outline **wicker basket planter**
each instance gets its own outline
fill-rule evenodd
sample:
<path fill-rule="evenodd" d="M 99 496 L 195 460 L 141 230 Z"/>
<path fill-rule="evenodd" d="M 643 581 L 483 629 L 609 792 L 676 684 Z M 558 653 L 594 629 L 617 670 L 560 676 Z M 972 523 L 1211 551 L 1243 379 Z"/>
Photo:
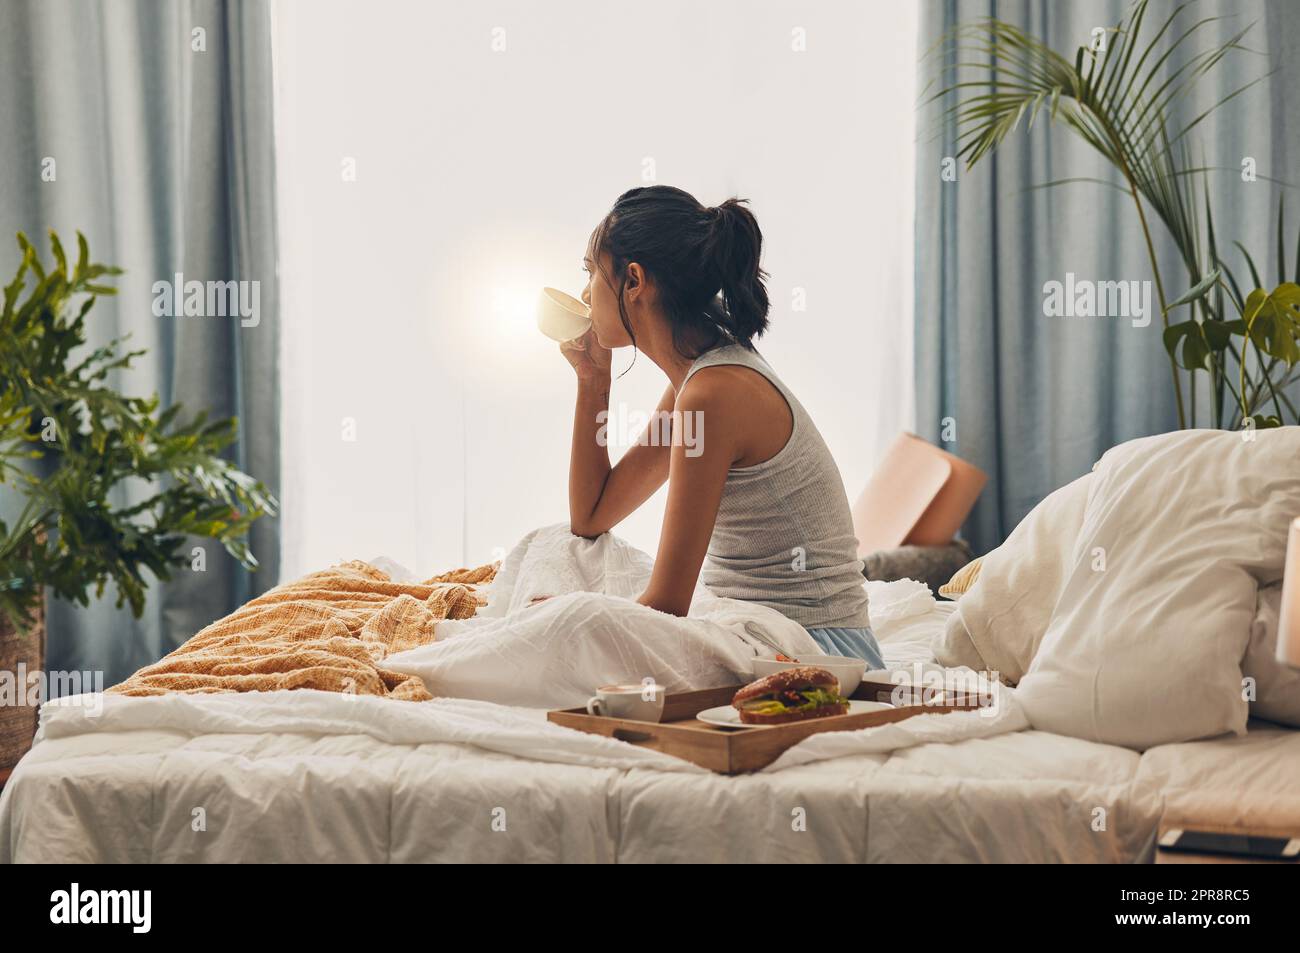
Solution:
<path fill-rule="evenodd" d="M 16 704 L 0 704 L 0 784 L 4 783 L 17 763 L 30 748 L 38 723 L 39 706 L 27 704 L 29 692 L 28 685 L 29 677 L 44 671 L 46 635 L 44 603 L 38 605 L 33 626 L 25 631 L 15 631 L 4 616 L 0 617 L 0 677 L 13 680 L 12 685 L 17 695 Z"/>

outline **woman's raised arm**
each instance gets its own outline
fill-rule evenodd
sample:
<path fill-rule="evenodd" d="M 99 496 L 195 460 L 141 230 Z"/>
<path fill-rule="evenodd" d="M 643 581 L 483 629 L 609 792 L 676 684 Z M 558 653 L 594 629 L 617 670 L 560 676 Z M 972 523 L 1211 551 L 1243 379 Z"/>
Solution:
<path fill-rule="evenodd" d="M 599 359 L 591 362 L 596 368 L 595 372 L 582 368 L 568 350 L 583 350 L 579 345 L 562 345 L 578 373 L 578 386 L 573 429 L 569 481 L 570 529 L 576 535 L 592 539 L 611 529 L 648 499 L 668 478 L 671 425 L 661 426 L 665 414 L 671 414 L 675 397 L 672 387 L 667 388 L 640 441 L 625 452 L 617 464 L 611 468 L 606 440 L 599 439 L 602 433 L 607 433 L 610 386 L 609 364 L 605 363 L 603 377 L 599 372 Z M 589 346 L 598 347 L 593 338 Z"/>

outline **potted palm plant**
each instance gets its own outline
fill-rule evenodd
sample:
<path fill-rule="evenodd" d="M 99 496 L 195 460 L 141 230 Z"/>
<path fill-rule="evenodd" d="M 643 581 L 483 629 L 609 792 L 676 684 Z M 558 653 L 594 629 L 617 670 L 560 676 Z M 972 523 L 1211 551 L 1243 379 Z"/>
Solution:
<path fill-rule="evenodd" d="M 56 233 L 49 233 L 54 263 L 48 270 L 25 235 L 17 236 L 22 259 L 13 281 L 4 287 L 0 334 L 0 489 L 19 511 L 11 526 L 0 520 L 0 680 L 8 680 L 8 697 L 0 698 L 0 783 L 29 746 L 36 726 L 36 706 L 31 704 L 44 670 L 44 603 L 47 592 L 88 606 L 91 586 L 99 597 L 110 580 L 116 585 L 118 608 L 127 603 L 137 618 L 143 610 L 149 577 L 165 580 L 190 561 L 180 550 L 187 537 L 214 538 L 249 571 L 258 565 L 247 545 L 247 529 L 262 515 L 274 515 L 278 503 L 262 484 L 219 455 L 237 438 L 236 418 L 208 422 L 205 412 L 184 423 L 179 403 L 159 412 L 159 397 L 125 397 L 104 383 L 112 370 L 128 368 L 144 350 L 121 352 L 122 337 L 86 352 L 85 319 L 98 298 L 116 291 L 104 282 L 121 270 L 91 262 L 86 240 L 79 232 L 77 260 L 70 262 Z M 145 481 L 149 496 L 128 506 L 115 503 L 126 480 Z"/>
<path fill-rule="evenodd" d="M 1300 422 L 1286 389 L 1299 380 L 1300 330 L 1296 283 L 1288 279 L 1284 235 L 1284 210 L 1279 200 L 1277 239 L 1277 285 L 1269 291 L 1244 245 L 1234 242 L 1249 269 L 1251 284 L 1236 279 L 1216 241 L 1206 167 L 1194 165 L 1188 135 L 1216 108 L 1230 102 L 1264 77 L 1247 82 L 1180 127 L 1170 128 L 1171 107 L 1229 55 L 1247 50 L 1240 44 L 1250 25 L 1219 42 L 1199 43 L 1205 32 L 1222 17 L 1192 18 L 1188 1 L 1148 20 L 1148 0 L 1138 0 L 1115 27 L 1099 32 L 1105 41 L 1078 48 L 1070 58 L 1015 25 L 991 17 L 958 24 L 930 54 L 944 56 L 965 73 L 930 96 L 928 102 L 952 100 L 940 121 L 956 125 L 957 153 L 970 169 L 1023 124 L 1028 129 L 1041 114 L 1072 132 L 1108 161 L 1117 176 L 1111 180 L 1085 180 L 1120 189 L 1131 198 L 1153 273 L 1180 427 L 1196 424 L 1197 374 L 1208 374 L 1209 419 L 1213 427 L 1270 426 Z M 1190 291 L 1172 300 L 1154 248 L 1152 227 L 1162 223 L 1180 254 Z M 1183 304 L 1193 311 L 1185 321 L 1171 324 L 1171 313 Z M 1294 276 L 1300 282 L 1300 243 L 1297 239 Z M 1182 371 L 1188 372 L 1186 398 Z M 1045 183 L 1053 187 L 1078 180 Z"/>

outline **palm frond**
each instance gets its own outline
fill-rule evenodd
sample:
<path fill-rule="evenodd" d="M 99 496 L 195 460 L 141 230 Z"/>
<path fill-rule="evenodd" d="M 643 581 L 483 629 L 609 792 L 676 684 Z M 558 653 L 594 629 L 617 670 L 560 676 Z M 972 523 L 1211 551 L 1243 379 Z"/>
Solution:
<path fill-rule="evenodd" d="M 1175 106 L 1230 55 L 1255 52 L 1242 45 L 1254 22 L 1207 46 L 1202 39 L 1228 16 L 1190 16 L 1198 0 L 1179 2 L 1145 38 L 1149 0 L 1136 0 L 1120 22 L 1106 31 L 1111 40 L 1104 51 L 1081 45 L 1071 60 L 1015 25 L 991 17 L 956 24 L 926 55 L 942 58 L 945 83 L 930 84 L 925 102 L 946 104 L 936 122 L 953 137 L 955 154 L 970 169 L 1024 124 L 1028 128 L 1045 109 L 1051 121 L 1074 133 L 1118 171 L 1140 218 L 1166 330 L 1169 308 L 1145 209 L 1164 225 L 1179 251 L 1193 287 L 1201 287 L 1207 274 L 1221 268 L 1236 302 L 1244 302 L 1239 286 L 1219 259 L 1206 198 L 1204 224 L 1197 189 L 1206 169 L 1192 163 L 1187 136 L 1219 108 L 1250 90 L 1269 73 L 1235 87 L 1171 133 L 1169 121 Z M 1190 302 L 1206 319 L 1223 319 L 1223 286 L 1215 280 L 1214 299 L 1207 292 Z M 1220 362 L 1228 343 L 1217 328 L 1210 370 L 1220 397 L 1226 376 Z M 1178 363 L 1171 351 L 1170 363 L 1181 426 L 1185 422 Z M 1202 254 L 1202 236 L 1208 230 L 1210 256 Z M 1083 180 L 1077 178 L 1045 183 L 1045 187 Z M 1300 275 L 1300 244 L 1296 271 Z"/>

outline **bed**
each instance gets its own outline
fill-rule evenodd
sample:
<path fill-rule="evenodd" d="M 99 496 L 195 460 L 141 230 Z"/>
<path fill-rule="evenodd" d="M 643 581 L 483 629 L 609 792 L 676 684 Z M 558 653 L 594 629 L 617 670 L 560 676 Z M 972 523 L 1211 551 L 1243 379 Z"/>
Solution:
<path fill-rule="evenodd" d="M 9 862 L 1048 862 L 1150 862 L 1161 817 L 1170 805 L 1193 817 L 1207 810 L 1248 820 L 1300 820 L 1300 732 L 1253 721 L 1247 735 L 1150 749 L 1143 752 L 1030 730 L 946 744 L 923 744 L 888 753 L 840 757 L 742 777 L 550 762 L 464 743 L 394 743 L 363 734 L 317 734 L 301 731 L 140 730 L 99 732 L 39 740 L 0 795 L 0 859 Z M 929 646 L 953 607 L 940 603 L 880 634 L 891 666 L 931 660 Z M 514 707 L 512 715 L 543 722 L 543 709 Z M 410 706 L 410 701 L 376 701 L 375 705 Z"/>
<path fill-rule="evenodd" d="M 650 573 L 651 559 L 611 534 L 584 541 L 560 525 L 536 529 L 513 548 L 481 592 L 464 575 L 437 592 L 365 563 L 356 574 L 382 602 L 363 627 L 354 615 L 322 616 L 320 650 L 342 646 L 322 667 L 378 694 L 352 694 L 320 675 L 291 689 L 194 693 L 178 661 L 163 660 L 163 690 L 139 673 L 131 680 L 146 697 L 74 696 L 45 704 L 37 740 L 0 795 L 0 861 L 83 862 L 466 862 L 1151 862 L 1161 825 L 1240 828 L 1293 837 L 1300 828 L 1300 673 L 1277 661 L 1279 589 L 1289 523 L 1300 510 L 1300 428 L 1277 428 L 1244 440 L 1232 433 L 1188 431 L 1131 441 L 1107 452 L 1091 472 L 1050 495 L 991 554 L 959 603 L 938 603 L 919 582 L 867 582 L 872 623 L 889 666 L 897 671 L 986 673 L 1013 686 L 998 705 L 810 736 L 755 774 L 727 778 L 671 756 L 548 723 L 544 711 L 583 703 L 593 687 L 644 673 L 671 692 L 745 682 L 767 641 L 793 653 L 817 651 L 805 629 L 773 610 L 697 592 L 688 618 L 674 617 L 635 603 Z M 251 641 L 231 616 L 213 651 Z M 294 630 L 320 606 L 312 604 L 273 631 Z M 280 586 L 257 613 L 290 604 Z M 384 657 L 378 676 L 355 641 Z"/>

